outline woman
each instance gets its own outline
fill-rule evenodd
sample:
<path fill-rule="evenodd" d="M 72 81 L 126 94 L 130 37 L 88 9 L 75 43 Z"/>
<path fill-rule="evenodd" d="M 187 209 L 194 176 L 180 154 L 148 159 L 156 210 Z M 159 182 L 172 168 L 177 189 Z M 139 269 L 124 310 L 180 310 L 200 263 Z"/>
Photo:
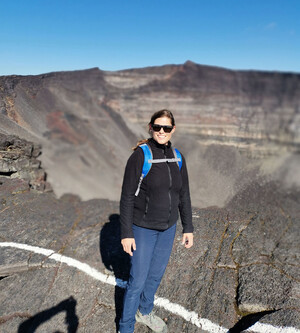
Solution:
<path fill-rule="evenodd" d="M 167 327 L 164 321 L 153 314 L 154 296 L 164 273 L 170 256 L 175 235 L 179 209 L 183 227 L 182 244 L 189 249 L 193 244 L 193 234 L 192 215 L 187 170 L 185 160 L 182 156 L 182 166 L 180 170 L 174 155 L 170 140 L 175 130 L 175 121 L 171 112 L 167 110 L 162 110 L 153 114 L 149 126 L 150 139 L 140 141 L 134 150 L 127 163 L 124 176 L 120 205 L 121 241 L 123 248 L 131 257 L 131 265 L 130 276 L 124 297 L 124 304 L 122 317 L 119 324 L 119 333 L 133 333 L 135 321 L 141 322 L 149 327 L 155 332 L 167 332 Z M 146 142 L 153 154 L 153 161 L 149 173 L 140 181 L 144 160 L 144 153 L 140 146 Z"/>

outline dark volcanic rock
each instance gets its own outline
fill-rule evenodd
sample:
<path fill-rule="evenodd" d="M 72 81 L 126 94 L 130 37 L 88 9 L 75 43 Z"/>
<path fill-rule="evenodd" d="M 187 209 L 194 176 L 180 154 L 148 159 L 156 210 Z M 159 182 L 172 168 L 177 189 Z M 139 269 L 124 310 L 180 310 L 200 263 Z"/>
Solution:
<path fill-rule="evenodd" d="M 37 158 L 41 153 L 41 147 L 25 140 L 23 140 L 15 136 L 7 136 L 1 133 L 0 134 L 0 176 L 5 177 L 22 179 L 28 182 L 28 184 L 31 188 L 42 191 L 52 191 L 50 184 L 46 182 L 46 173 L 41 167 L 41 162 Z"/>
<path fill-rule="evenodd" d="M 224 208 L 193 209 L 193 219 L 195 227 L 195 246 L 187 251 L 181 245 L 181 226 L 178 227 L 171 259 L 157 295 L 200 315 L 200 319 L 209 319 L 211 324 L 202 321 L 202 329 L 181 317 L 156 306 L 156 312 L 167 320 L 170 332 L 212 332 L 212 323 L 219 325 L 221 331 L 239 332 L 258 322 L 271 325 L 296 328 L 300 331 L 299 310 L 299 226 L 300 216 L 299 193 L 286 194 L 274 183 L 265 183 L 246 188 Z M 102 282 L 67 264 L 55 261 L 51 257 L 14 247 L 3 247 L 7 241 L 46 248 L 89 265 L 109 278 L 128 279 L 129 259 L 120 246 L 118 202 L 96 199 L 83 202 L 75 195 L 65 195 L 58 199 L 51 193 L 28 190 L 23 191 L 25 180 L 3 177 L 0 186 L 0 277 L 1 300 L 0 309 L 0 331 L 6 333 L 36 328 L 36 332 L 68 331 L 87 332 L 116 332 L 115 322 L 120 316 L 123 293 L 122 289 Z M 136 332 L 145 332 L 145 328 L 137 323 Z M 244 198 L 250 198 L 250 205 Z M 255 325 L 250 330 L 256 332 Z"/>

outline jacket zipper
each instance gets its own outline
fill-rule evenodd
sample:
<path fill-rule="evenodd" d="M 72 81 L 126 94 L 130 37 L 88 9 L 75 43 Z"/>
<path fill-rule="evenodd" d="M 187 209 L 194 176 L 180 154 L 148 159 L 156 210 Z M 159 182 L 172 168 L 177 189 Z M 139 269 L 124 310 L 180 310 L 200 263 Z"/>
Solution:
<path fill-rule="evenodd" d="M 171 192 L 172 182 L 172 178 L 169 164 L 170 163 L 166 162 L 168 168 L 169 178 L 170 184 L 168 193 L 169 197 L 169 208 L 168 223 L 168 225 L 170 221 L 169 221 L 171 214 Z M 165 151 L 164 152 L 165 158 L 167 158 Z"/>
<path fill-rule="evenodd" d="M 149 196 L 146 196 L 146 204 L 145 211 L 143 216 L 143 220 L 144 220 L 147 214 L 149 202 Z"/>

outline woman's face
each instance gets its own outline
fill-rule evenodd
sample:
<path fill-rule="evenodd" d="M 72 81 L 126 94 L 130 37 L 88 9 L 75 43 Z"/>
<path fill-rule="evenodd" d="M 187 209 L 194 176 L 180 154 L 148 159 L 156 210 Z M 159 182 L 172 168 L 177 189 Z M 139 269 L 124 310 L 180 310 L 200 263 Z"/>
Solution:
<path fill-rule="evenodd" d="M 160 144 L 167 144 L 170 139 L 171 139 L 172 135 L 175 131 L 175 126 L 173 126 L 173 128 L 171 132 L 169 133 L 165 132 L 162 126 L 159 130 L 160 131 L 154 131 L 150 123 L 150 131 L 151 129 L 153 139 L 159 143 Z M 160 117 L 162 118 L 158 118 L 154 121 L 154 125 L 171 126 L 172 126 L 171 119 L 167 117 Z"/>

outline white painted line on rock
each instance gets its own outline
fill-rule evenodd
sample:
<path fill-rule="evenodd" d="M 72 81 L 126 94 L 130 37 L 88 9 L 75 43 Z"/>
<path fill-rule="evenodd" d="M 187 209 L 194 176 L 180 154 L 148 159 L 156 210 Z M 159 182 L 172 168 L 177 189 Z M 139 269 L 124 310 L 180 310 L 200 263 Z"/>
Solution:
<path fill-rule="evenodd" d="M 122 288 L 126 287 L 127 282 L 120 279 L 117 279 L 112 276 L 103 274 L 87 264 L 75 259 L 56 253 L 52 250 L 30 245 L 12 242 L 0 242 L 0 247 L 10 247 L 32 252 L 46 256 L 50 259 L 60 263 L 64 263 L 71 267 L 74 267 L 95 279 L 113 286 L 118 286 Z M 161 297 L 155 297 L 155 305 L 181 317 L 185 320 L 206 331 L 213 333 L 225 333 L 229 330 L 212 322 L 208 319 L 200 318 L 196 312 L 187 310 L 182 306 L 178 304 L 170 302 L 169 300 Z M 260 333 L 300 333 L 300 330 L 292 327 L 278 327 L 267 324 L 259 323 L 258 322 L 246 331 L 250 331 Z"/>
<path fill-rule="evenodd" d="M 172 303 L 167 299 L 161 297 L 157 297 L 156 296 L 154 304 L 158 306 L 163 308 L 168 311 L 181 317 L 187 321 L 190 322 L 203 330 L 214 333 L 225 333 L 229 330 L 214 323 L 207 319 L 205 319 L 199 318 L 198 314 L 196 312 L 187 310 L 182 306 L 178 304 L 174 303 Z"/>
<path fill-rule="evenodd" d="M 269 324 L 265 324 L 257 322 L 250 328 L 246 330 L 246 332 L 248 331 L 260 333 L 299 333 L 300 331 L 300 330 L 297 329 L 293 327 L 279 327 L 273 326 Z"/>

